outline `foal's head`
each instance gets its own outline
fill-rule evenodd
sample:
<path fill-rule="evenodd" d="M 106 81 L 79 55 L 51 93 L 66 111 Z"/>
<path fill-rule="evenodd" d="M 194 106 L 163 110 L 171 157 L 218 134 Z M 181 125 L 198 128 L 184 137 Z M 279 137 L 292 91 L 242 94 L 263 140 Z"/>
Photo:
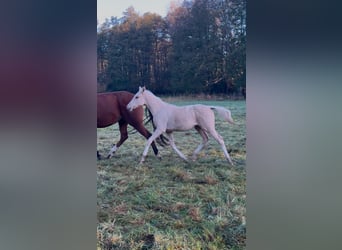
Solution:
<path fill-rule="evenodd" d="M 139 87 L 139 91 L 135 94 L 131 101 L 127 104 L 127 109 L 130 111 L 134 110 L 136 108 L 145 104 L 144 92 L 147 89 L 144 87 Z"/>

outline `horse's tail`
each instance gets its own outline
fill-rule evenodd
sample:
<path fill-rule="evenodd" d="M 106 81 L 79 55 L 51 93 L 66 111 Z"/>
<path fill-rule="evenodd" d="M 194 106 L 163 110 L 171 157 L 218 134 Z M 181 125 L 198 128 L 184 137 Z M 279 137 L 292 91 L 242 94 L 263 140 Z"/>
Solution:
<path fill-rule="evenodd" d="M 145 108 L 145 112 L 144 125 L 146 125 L 150 122 L 152 121 L 152 122 L 154 128 L 153 118 L 152 114 L 148 108 Z"/>
<path fill-rule="evenodd" d="M 233 120 L 231 115 L 231 111 L 225 108 L 217 106 L 210 106 L 210 108 L 217 111 L 217 112 L 223 119 L 231 124 L 235 124 L 234 120 Z"/>

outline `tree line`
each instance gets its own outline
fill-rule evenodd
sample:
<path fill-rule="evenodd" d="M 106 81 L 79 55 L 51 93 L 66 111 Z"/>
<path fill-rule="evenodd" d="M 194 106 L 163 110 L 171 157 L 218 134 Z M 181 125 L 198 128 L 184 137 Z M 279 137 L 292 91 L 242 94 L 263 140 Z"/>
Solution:
<path fill-rule="evenodd" d="M 112 17 L 98 27 L 97 36 L 97 79 L 99 92 L 108 91 L 127 90 L 135 93 L 139 86 L 145 85 L 149 89 L 157 94 L 194 94 L 199 93 L 216 94 L 221 93 L 231 95 L 244 95 L 246 83 L 246 0 L 190 0 L 179 3 L 171 3 L 167 16 L 163 18 L 159 14 L 147 13 L 140 15 L 131 6 L 126 10 L 122 18 Z"/>

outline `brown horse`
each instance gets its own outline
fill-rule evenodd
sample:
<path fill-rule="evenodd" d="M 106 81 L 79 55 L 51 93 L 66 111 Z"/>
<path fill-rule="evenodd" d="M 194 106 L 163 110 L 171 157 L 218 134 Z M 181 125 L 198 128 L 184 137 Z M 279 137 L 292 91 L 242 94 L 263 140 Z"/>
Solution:
<path fill-rule="evenodd" d="M 129 136 L 127 130 L 128 124 L 135 128 L 137 131 L 147 139 L 152 135 L 144 126 L 144 110 L 142 106 L 138 108 L 131 112 L 127 110 L 126 106 L 130 101 L 133 98 L 134 94 L 126 91 L 116 91 L 118 92 L 100 93 L 97 94 L 97 128 L 104 128 L 112 125 L 118 122 L 120 131 L 120 140 L 113 147 L 110 151 L 107 158 L 110 158 Z M 158 156 L 158 149 L 153 141 L 152 146 L 155 155 Z M 97 150 L 97 158 L 100 160 L 101 156 Z"/>

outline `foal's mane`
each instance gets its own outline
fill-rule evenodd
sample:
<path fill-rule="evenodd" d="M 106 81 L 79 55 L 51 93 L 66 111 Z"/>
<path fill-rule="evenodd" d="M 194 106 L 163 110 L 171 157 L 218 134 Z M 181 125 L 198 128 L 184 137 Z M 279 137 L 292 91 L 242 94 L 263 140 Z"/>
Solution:
<path fill-rule="evenodd" d="M 145 92 L 149 95 L 151 95 L 155 97 L 155 98 L 160 100 L 162 99 L 152 93 L 150 90 L 146 89 L 143 91 Z"/>
<path fill-rule="evenodd" d="M 147 95 L 154 97 L 155 100 L 157 100 L 162 103 L 167 103 L 165 102 L 159 97 L 155 95 L 149 90 L 145 89 L 143 93 L 146 92 Z"/>

